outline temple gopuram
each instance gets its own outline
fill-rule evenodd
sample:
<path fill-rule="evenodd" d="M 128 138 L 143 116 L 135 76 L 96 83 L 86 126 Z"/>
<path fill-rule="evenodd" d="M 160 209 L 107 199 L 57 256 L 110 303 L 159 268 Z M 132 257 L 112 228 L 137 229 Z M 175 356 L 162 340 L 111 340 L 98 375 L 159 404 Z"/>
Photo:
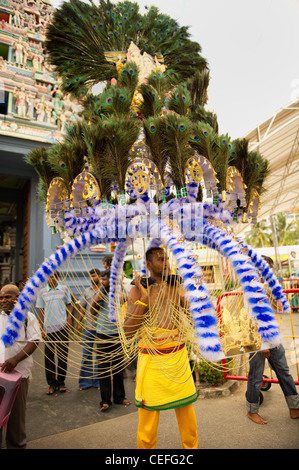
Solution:
<path fill-rule="evenodd" d="M 77 118 L 78 104 L 71 101 L 59 91 L 59 84 L 45 54 L 44 46 L 46 25 L 51 19 L 53 8 L 49 0 L 1 0 L 0 5 L 0 162 L 1 166 L 0 179 L 0 285 L 9 282 L 23 283 L 59 241 L 50 236 L 44 216 L 44 208 L 36 197 L 38 178 L 33 168 L 24 161 L 24 157 L 29 151 L 42 146 L 47 147 L 63 139 L 65 127 Z"/>

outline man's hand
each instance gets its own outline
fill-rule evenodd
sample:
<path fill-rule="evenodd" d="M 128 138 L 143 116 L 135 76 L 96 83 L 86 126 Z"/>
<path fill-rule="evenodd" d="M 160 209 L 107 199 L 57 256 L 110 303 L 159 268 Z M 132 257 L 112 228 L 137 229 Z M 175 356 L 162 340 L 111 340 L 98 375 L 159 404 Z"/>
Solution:
<path fill-rule="evenodd" d="M 268 349 L 264 350 L 262 350 L 261 353 L 262 356 L 266 358 L 269 358 L 270 356 L 270 350 Z"/>
<path fill-rule="evenodd" d="M 141 279 L 140 276 L 136 276 L 135 279 L 135 286 L 138 288 L 140 296 L 139 300 L 142 302 L 147 303 L 148 303 L 149 289 L 150 291 L 151 286 L 148 287 L 148 289 L 144 287 L 141 283 Z"/>
<path fill-rule="evenodd" d="M 2 364 L 1 369 L 2 372 L 10 372 L 14 370 L 18 363 L 18 361 L 13 357 L 9 359 L 8 359 Z"/>

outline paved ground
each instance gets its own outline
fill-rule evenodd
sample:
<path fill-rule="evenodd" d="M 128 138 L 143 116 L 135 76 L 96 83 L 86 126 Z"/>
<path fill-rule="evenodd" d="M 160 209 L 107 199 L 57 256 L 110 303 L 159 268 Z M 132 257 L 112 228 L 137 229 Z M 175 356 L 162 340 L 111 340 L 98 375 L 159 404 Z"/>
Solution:
<path fill-rule="evenodd" d="M 78 391 L 78 364 L 75 366 L 69 365 L 68 369 L 69 371 L 66 379 L 67 393 L 62 393 L 56 392 L 53 396 L 45 395 L 48 388 L 43 368 L 39 365 L 35 366 L 33 372 L 33 380 L 31 381 L 27 405 L 27 432 L 29 441 L 55 434 L 86 426 L 92 424 L 110 421 L 111 419 L 126 416 L 136 411 L 134 400 L 135 383 L 133 379 L 133 372 L 127 371 L 128 378 L 124 380 L 127 397 L 132 401 L 132 405 L 126 407 L 122 405 L 112 405 L 110 409 L 104 413 L 100 411 L 100 393 L 97 389 L 93 388 L 82 391 Z M 37 356 L 39 364 L 42 364 L 43 358 L 37 350 Z"/>
<path fill-rule="evenodd" d="M 122 405 L 114 405 L 105 413 L 99 411 L 100 392 L 94 388 L 78 392 L 77 378 L 71 377 L 67 379 L 68 392 L 64 394 L 58 393 L 49 397 L 45 393 L 47 388 L 42 368 L 38 366 L 34 370 L 29 394 L 27 423 L 28 449 L 136 449 L 136 434 L 138 419 L 138 413 L 134 403 L 134 393 L 135 385 L 132 372 L 128 371 L 128 377 L 125 381 L 127 397 L 131 399 L 132 405 L 126 407 Z M 260 409 L 261 414 L 269 423 L 263 426 L 254 424 L 246 417 L 245 402 L 246 382 L 230 381 L 217 388 L 202 389 L 199 397 L 194 406 L 197 415 L 199 438 L 199 449 L 299 449 L 299 420 L 291 420 L 282 392 L 278 384 L 273 384 L 269 391 L 263 393 L 264 399 Z M 180 449 L 181 445 L 174 410 L 161 412 L 159 430 L 158 449 Z"/>
<path fill-rule="evenodd" d="M 299 449 L 299 420 L 291 420 L 282 394 L 279 387 L 275 385 L 266 393 L 261 409 L 262 416 L 268 420 L 268 424 L 261 426 L 255 424 L 246 417 L 244 396 L 246 383 L 241 383 L 237 390 L 227 396 L 221 396 L 217 398 L 199 398 L 194 406 L 197 415 L 199 438 L 199 449 Z M 81 415 L 92 408 L 87 403 L 88 395 L 83 399 L 75 392 L 71 394 L 49 399 L 53 401 L 41 410 L 40 419 L 33 422 L 33 414 L 28 420 L 28 427 L 29 449 L 136 449 L 136 434 L 138 419 L 138 414 L 134 405 L 122 410 L 117 411 L 118 415 L 98 412 L 96 408 L 82 420 Z M 173 409 L 161 412 L 157 449 L 181 449 L 181 444 Z M 37 427 L 43 422 L 41 438 L 37 438 L 39 431 Z M 57 424 L 50 429 L 50 424 L 54 420 Z M 58 413 L 63 406 L 65 413 Z M 89 419 L 91 424 L 85 424 Z M 91 393 L 92 399 L 95 394 Z"/>
<path fill-rule="evenodd" d="M 113 405 L 105 414 L 99 410 L 100 392 L 94 388 L 78 392 L 78 374 L 81 358 L 81 350 L 79 344 L 75 343 L 71 347 L 70 358 L 66 383 L 68 390 L 65 394 L 57 393 L 51 397 L 46 395 L 47 386 L 43 366 L 43 354 L 37 350 L 34 355 L 35 363 L 32 380 L 29 391 L 27 413 L 27 427 L 28 449 L 120 449 L 136 449 L 136 435 L 138 420 L 138 413 L 134 403 L 135 384 L 132 371 L 128 371 L 128 376 L 125 380 L 126 395 L 132 402 L 131 406 Z M 197 417 L 199 440 L 199 449 L 276 449 L 299 450 L 299 419 L 291 421 L 284 397 L 278 384 L 273 384 L 269 391 L 263 393 L 264 399 L 259 412 L 269 423 L 263 426 L 254 424 L 246 417 L 245 402 L 246 381 L 232 380 L 219 387 L 200 388 L 199 397 L 194 406 Z M 170 410 L 161 412 L 160 419 L 158 444 L 157 449 L 182 449 L 174 411 Z M 292 343 L 290 338 L 286 338 L 283 343 L 290 355 Z M 293 318 L 296 331 L 299 331 L 299 313 Z M 293 368 L 293 376 L 298 378 L 298 372 Z M 282 328 L 287 323 L 283 319 Z"/>

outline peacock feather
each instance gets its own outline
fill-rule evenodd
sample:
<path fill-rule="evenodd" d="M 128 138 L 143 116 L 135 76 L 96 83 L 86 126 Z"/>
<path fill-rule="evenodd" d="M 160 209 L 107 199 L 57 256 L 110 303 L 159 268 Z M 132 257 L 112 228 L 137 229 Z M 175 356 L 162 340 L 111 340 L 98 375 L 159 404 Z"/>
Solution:
<path fill-rule="evenodd" d="M 193 152 L 189 144 L 192 126 L 190 121 L 186 116 L 172 115 L 168 115 L 164 117 L 164 128 L 163 133 L 164 137 L 165 149 L 171 171 L 171 175 L 174 183 L 177 187 L 182 188 L 185 183 L 185 168 L 188 158 L 190 158 Z"/>
<path fill-rule="evenodd" d="M 111 179 L 105 177 L 105 163 L 110 156 L 109 147 L 105 135 L 105 131 L 103 119 L 98 118 L 89 124 L 85 123 L 83 125 L 83 130 L 84 140 L 87 150 L 87 157 L 91 172 L 95 174 L 99 185 L 101 197 L 105 197 L 108 201 L 111 190 Z"/>
<path fill-rule="evenodd" d="M 191 147 L 201 155 L 207 158 L 210 162 L 216 173 L 219 184 L 221 190 L 226 190 L 226 181 L 227 171 L 231 156 L 231 144 L 228 136 L 219 136 L 209 124 L 200 121 L 192 124 L 192 133 L 189 142 Z"/>
<path fill-rule="evenodd" d="M 201 155 L 207 158 L 212 164 L 214 167 L 214 158 L 213 149 L 214 143 L 217 137 L 217 136 L 212 127 L 208 124 L 204 122 L 199 121 L 199 122 L 192 123 L 192 130 L 189 142 L 192 148 L 198 152 Z"/>
<path fill-rule="evenodd" d="M 137 65 L 133 62 L 127 62 L 122 66 L 121 66 L 118 72 L 117 81 L 118 86 L 123 87 L 129 90 L 134 92 L 137 86 L 138 82 L 138 69 Z"/>
<path fill-rule="evenodd" d="M 70 194 L 73 182 L 73 181 L 77 175 L 83 171 L 85 163 L 85 158 L 87 151 L 87 149 L 83 138 L 82 127 L 81 123 L 77 122 L 77 123 L 69 127 L 66 133 L 65 140 L 52 146 L 48 152 L 48 161 L 54 171 L 62 178 Z"/>
<path fill-rule="evenodd" d="M 233 155 L 231 161 L 231 165 L 234 165 L 240 173 L 246 186 L 246 198 L 247 208 L 249 207 L 249 203 L 253 198 L 255 191 L 260 195 L 264 192 L 264 183 L 269 171 L 268 161 L 260 154 L 256 152 L 248 152 L 248 141 L 245 139 L 236 139 L 233 143 Z"/>
<path fill-rule="evenodd" d="M 191 120 L 196 123 L 196 122 L 200 121 L 204 123 L 207 123 L 213 130 L 217 135 L 218 131 L 218 124 L 217 115 L 207 110 L 202 106 L 200 105 L 196 105 L 192 110 L 190 113 L 190 120 Z"/>
<path fill-rule="evenodd" d="M 82 122 L 78 120 L 69 125 L 66 131 L 64 138 L 64 143 L 68 145 L 73 148 L 77 155 L 75 158 L 78 162 L 77 164 L 79 168 L 82 164 L 82 160 L 86 153 L 86 146 L 84 141 L 83 126 Z"/>
<path fill-rule="evenodd" d="M 228 168 L 231 163 L 231 150 L 232 146 L 228 135 L 219 135 L 217 134 L 214 142 L 213 151 L 213 166 L 218 178 L 220 186 L 223 191 L 227 189 L 227 172 Z"/>
<path fill-rule="evenodd" d="M 161 99 L 169 91 L 171 84 L 171 82 L 169 76 L 164 72 L 158 69 L 156 69 L 151 73 L 147 79 L 147 83 L 155 89 L 160 97 Z"/>
<path fill-rule="evenodd" d="M 228 135 L 219 135 L 217 116 L 205 109 L 208 98 L 208 89 L 210 78 L 207 62 L 201 55 L 201 46 L 190 39 L 189 27 L 179 25 L 177 21 L 162 13 L 155 6 L 147 7 L 144 15 L 140 13 L 138 3 L 127 1 L 115 3 L 103 0 L 97 6 L 92 1 L 90 5 L 78 0 L 66 2 L 54 13 L 53 20 L 47 30 L 46 46 L 51 61 L 62 80 L 62 91 L 85 97 L 81 101 L 84 108 L 83 117 L 90 125 L 85 128 L 84 142 L 90 163 L 97 175 L 102 193 L 108 197 L 112 180 L 116 181 L 120 190 L 124 190 L 125 172 L 134 154 L 132 148 L 143 128 L 147 149 L 160 172 L 163 181 L 169 168 L 173 180 L 178 187 L 184 185 L 184 170 L 187 159 L 196 151 L 208 159 L 216 172 L 220 190 L 226 190 L 228 165 L 232 165 L 239 169 L 245 183 L 248 187 L 248 196 L 262 188 L 262 181 L 267 173 L 267 166 L 260 155 L 247 152 L 243 162 L 240 143 L 231 143 Z M 69 181 L 73 172 L 71 160 L 72 145 L 66 135 L 64 145 L 51 151 L 52 166 L 61 175 L 66 172 L 66 167 L 70 164 Z M 105 87 L 99 95 L 93 97 L 89 91 L 92 85 L 104 81 Z M 151 73 L 144 78 L 142 67 L 147 61 L 151 62 Z M 92 132 L 98 133 L 93 139 Z"/>
<path fill-rule="evenodd" d="M 192 76 L 186 80 L 186 85 L 188 90 L 190 94 L 192 103 L 192 111 L 197 105 L 204 106 L 207 104 L 208 98 L 208 92 L 207 92 L 210 80 L 210 75 L 209 70 L 205 69 L 201 70 L 196 70 Z"/>
<path fill-rule="evenodd" d="M 116 86 L 112 85 L 105 89 L 101 95 L 100 94 L 99 103 L 100 109 L 102 114 L 107 115 L 112 115 L 119 117 L 129 115 L 130 111 L 131 104 L 133 96 L 133 92 L 126 88 Z"/>
<path fill-rule="evenodd" d="M 131 118 L 120 118 L 112 117 L 107 120 L 103 119 L 104 134 L 107 147 L 107 158 L 103 162 L 102 173 L 102 177 L 111 182 L 115 181 L 120 191 L 125 191 L 125 181 L 127 168 L 131 162 L 130 152 L 133 145 L 139 136 L 140 128 L 139 122 Z"/>
<path fill-rule="evenodd" d="M 161 114 L 163 103 L 163 98 L 162 100 L 157 91 L 153 86 L 144 83 L 139 86 L 138 89 L 142 98 L 142 102 L 139 107 L 140 113 L 144 118 L 148 118 L 152 116 L 157 116 Z"/>
<path fill-rule="evenodd" d="M 188 91 L 186 86 L 182 85 L 179 85 L 173 92 L 171 95 L 170 99 L 168 101 L 168 108 L 178 114 L 185 116 L 189 113 L 191 104 L 191 97 L 189 91 Z"/>
<path fill-rule="evenodd" d="M 118 76 L 116 66 L 120 61 L 119 57 L 126 53 L 132 41 L 139 47 L 142 53 L 146 53 L 153 57 L 162 57 L 165 65 L 173 74 L 181 80 L 186 80 L 196 69 L 203 70 L 207 67 L 206 60 L 199 54 L 201 50 L 200 45 L 190 39 L 190 35 L 187 27 L 181 27 L 167 15 L 161 14 L 157 8 L 152 7 L 143 15 L 139 14 L 139 4 L 126 1 L 115 4 L 108 1 L 101 1 L 98 7 L 94 4 L 89 5 L 78 0 L 72 0 L 63 3 L 61 7 L 54 12 L 52 21 L 47 27 L 45 44 L 49 57 L 50 63 L 54 65 L 56 71 L 61 78 L 63 91 L 74 95 L 78 98 L 85 96 L 90 88 L 99 82 L 109 80 Z M 112 50 L 114 57 L 110 58 Z"/>
<path fill-rule="evenodd" d="M 46 202 L 47 194 L 48 189 L 51 181 L 54 177 L 58 176 L 58 173 L 54 171 L 49 162 L 48 157 L 48 153 L 49 149 L 44 148 L 46 147 L 42 147 L 31 150 L 28 154 L 24 156 L 24 160 L 29 164 L 34 167 L 39 176 L 39 183 L 37 191 L 37 199 Z"/>
<path fill-rule="evenodd" d="M 82 110 L 80 113 L 80 117 L 82 117 L 87 123 L 91 123 L 95 121 L 97 122 L 97 121 L 101 114 L 100 101 L 100 95 L 94 95 L 90 93 L 88 93 L 85 98 L 81 103 L 82 103 Z"/>
<path fill-rule="evenodd" d="M 164 118 L 160 116 L 156 117 L 152 117 L 143 120 L 143 124 L 145 137 L 145 142 L 148 147 L 150 151 L 150 157 L 157 167 L 161 177 L 163 185 L 165 182 L 165 171 L 167 163 L 167 153 L 165 149 L 164 133 L 165 125 Z"/>

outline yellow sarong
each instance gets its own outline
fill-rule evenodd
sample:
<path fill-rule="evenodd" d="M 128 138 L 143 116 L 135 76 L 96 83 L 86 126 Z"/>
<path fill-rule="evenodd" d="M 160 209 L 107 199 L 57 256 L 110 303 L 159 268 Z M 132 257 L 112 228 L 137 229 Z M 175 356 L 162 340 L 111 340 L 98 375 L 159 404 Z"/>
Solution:
<path fill-rule="evenodd" d="M 150 347 L 146 347 L 145 343 L 140 343 L 137 368 L 135 398 L 136 406 L 151 410 L 163 410 L 181 407 L 192 403 L 197 399 L 197 395 L 195 386 L 190 367 L 188 354 L 184 342 L 178 340 L 179 336 L 177 330 L 160 330 L 155 331 Z"/>

